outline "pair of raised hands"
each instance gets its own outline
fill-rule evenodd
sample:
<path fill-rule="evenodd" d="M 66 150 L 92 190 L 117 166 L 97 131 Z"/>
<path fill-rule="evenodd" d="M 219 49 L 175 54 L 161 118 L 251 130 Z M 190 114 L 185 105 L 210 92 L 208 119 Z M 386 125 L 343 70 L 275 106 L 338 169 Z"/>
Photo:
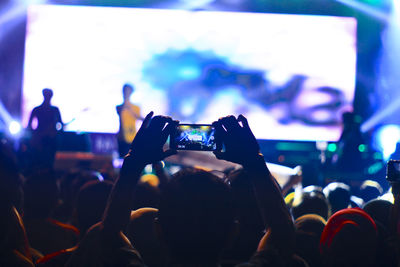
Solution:
<path fill-rule="evenodd" d="M 220 139 L 225 148 L 225 151 L 213 151 L 218 159 L 226 160 L 243 165 L 243 166 L 250 165 L 253 160 L 260 156 L 259 146 L 248 124 L 247 119 L 243 116 L 239 114 L 238 118 L 231 116 L 224 117 L 212 123 L 216 130 L 216 138 Z M 131 149 L 127 157 L 132 159 L 143 166 L 162 160 L 169 156 L 177 153 L 177 151 L 172 149 L 164 150 L 164 145 L 167 140 L 169 135 L 173 133 L 179 122 L 165 116 L 154 116 L 152 111 L 144 119 L 142 125 L 136 135 L 131 145 Z"/>

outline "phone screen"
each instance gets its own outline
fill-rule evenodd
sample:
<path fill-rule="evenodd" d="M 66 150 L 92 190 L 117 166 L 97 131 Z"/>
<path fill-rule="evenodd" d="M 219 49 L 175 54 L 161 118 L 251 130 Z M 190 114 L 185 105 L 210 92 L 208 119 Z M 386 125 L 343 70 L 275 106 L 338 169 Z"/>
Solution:
<path fill-rule="evenodd" d="M 209 151 L 213 151 L 217 149 L 217 146 L 215 138 L 215 129 L 212 125 L 200 124 L 179 124 L 176 129 L 175 133 L 171 137 L 171 148 L 179 150 L 188 150 Z"/>

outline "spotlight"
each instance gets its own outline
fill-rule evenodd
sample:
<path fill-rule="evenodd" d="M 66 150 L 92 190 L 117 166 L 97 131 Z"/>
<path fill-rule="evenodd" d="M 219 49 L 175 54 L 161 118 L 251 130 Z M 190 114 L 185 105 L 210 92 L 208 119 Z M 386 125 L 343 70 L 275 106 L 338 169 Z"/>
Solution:
<path fill-rule="evenodd" d="M 10 134 L 14 135 L 14 136 L 19 134 L 21 131 L 21 127 L 20 123 L 19 123 L 16 121 L 11 121 L 9 125 L 9 130 Z"/>
<path fill-rule="evenodd" d="M 375 143 L 377 147 L 376 148 L 382 152 L 384 160 L 388 160 L 390 157 L 396 150 L 397 143 L 400 141 L 400 127 L 399 125 L 389 124 L 391 125 L 386 125 L 381 127 L 377 132 L 375 136 Z"/>
<path fill-rule="evenodd" d="M 361 126 L 362 132 L 366 132 L 381 123 L 397 123 L 397 115 L 400 109 L 400 96 L 399 91 L 400 81 L 398 78 L 400 74 L 400 66 L 398 58 L 400 51 L 400 5 L 399 0 L 394 0 L 392 10 L 390 16 L 387 16 L 388 23 L 385 30 L 382 34 L 382 48 L 380 54 L 381 54 L 377 70 L 378 73 L 375 91 L 379 92 L 379 96 L 385 96 L 380 99 L 380 106 L 384 107 L 379 110 Z"/>

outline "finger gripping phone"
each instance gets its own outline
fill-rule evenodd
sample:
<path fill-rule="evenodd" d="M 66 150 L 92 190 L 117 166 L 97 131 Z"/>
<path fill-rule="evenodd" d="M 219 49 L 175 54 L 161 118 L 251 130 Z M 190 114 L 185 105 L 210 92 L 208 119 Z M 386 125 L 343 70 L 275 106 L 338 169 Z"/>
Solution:
<path fill-rule="evenodd" d="M 387 164 L 387 174 L 386 178 L 388 182 L 393 182 L 400 183 L 400 160 L 390 160 Z"/>
<path fill-rule="evenodd" d="M 209 151 L 213 151 L 217 150 L 217 144 L 215 136 L 215 129 L 212 125 L 204 124 L 179 124 L 171 136 L 170 145 L 172 149 L 181 150 L 186 150 Z"/>

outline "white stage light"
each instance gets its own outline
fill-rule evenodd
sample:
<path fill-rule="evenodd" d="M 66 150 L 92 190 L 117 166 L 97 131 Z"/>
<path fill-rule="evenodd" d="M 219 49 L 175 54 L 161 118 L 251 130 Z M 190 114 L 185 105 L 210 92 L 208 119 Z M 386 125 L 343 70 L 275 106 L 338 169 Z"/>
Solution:
<path fill-rule="evenodd" d="M 388 123 L 391 121 L 391 117 L 396 118 L 397 114 L 400 109 L 400 97 L 399 90 L 400 82 L 398 78 L 400 74 L 400 62 L 399 58 L 400 52 L 400 0 L 394 0 L 392 10 L 390 16 L 386 16 L 387 23 L 388 23 L 386 28 L 382 34 L 382 46 L 380 60 L 377 70 L 378 76 L 375 90 L 381 95 L 387 95 L 387 98 L 381 98 L 380 106 L 384 107 L 379 110 L 361 126 L 362 133 L 368 131 L 383 121 L 389 119 Z"/>
<path fill-rule="evenodd" d="M 180 2 L 187 8 L 200 8 L 205 6 L 214 2 L 216 0 L 181 0 Z"/>
<path fill-rule="evenodd" d="M 16 135 L 20 133 L 21 131 L 21 127 L 20 123 L 19 123 L 16 121 L 11 121 L 9 125 L 9 131 L 12 135 Z"/>
<path fill-rule="evenodd" d="M 384 160 L 388 160 L 390 157 L 396 150 L 397 143 L 400 141 L 400 126 L 398 125 L 385 125 L 380 128 L 377 132 L 376 137 L 376 143 L 378 147 L 381 151 L 383 155 Z"/>

